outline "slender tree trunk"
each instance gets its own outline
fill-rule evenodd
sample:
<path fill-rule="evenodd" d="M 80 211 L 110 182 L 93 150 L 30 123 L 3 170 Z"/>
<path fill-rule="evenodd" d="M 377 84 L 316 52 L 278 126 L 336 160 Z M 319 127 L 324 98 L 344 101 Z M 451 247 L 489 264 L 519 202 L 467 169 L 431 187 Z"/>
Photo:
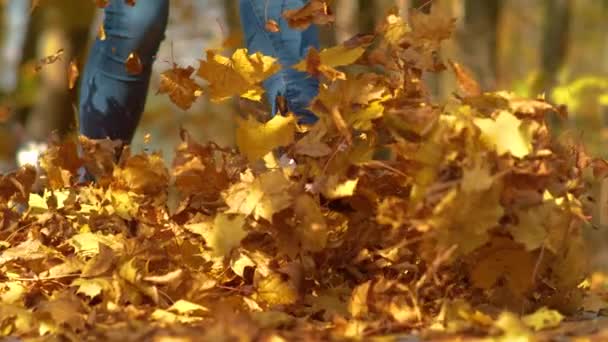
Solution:
<path fill-rule="evenodd" d="M 571 23 L 573 0 L 544 0 L 544 22 L 541 58 L 541 74 L 535 88 L 536 93 L 548 93 L 556 84 L 559 71 L 565 63 L 569 47 L 569 36 Z"/>
<path fill-rule="evenodd" d="M 483 4 L 475 0 L 466 0 L 465 4 L 463 44 L 467 53 L 467 66 L 471 69 L 478 79 L 484 89 L 494 89 L 499 78 L 498 69 L 498 36 L 501 14 L 504 4 L 504 0 L 485 0 Z"/>
<path fill-rule="evenodd" d="M 26 128 L 26 134 L 28 139 L 45 141 L 53 131 L 65 134 L 75 129 L 76 117 L 75 106 L 77 102 L 76 92 L 77 86 L 72 89 L 68 89 L 68 65 L 73 59 L 82 70 L 90 35 L 90 27 L 95 13 L 93 4 L 88 2 L 75 2 L 68 0 L 58 0 L 41 5 L 35 10 L 30 19 L 20 67 L 20 87 L 22 91 L 27 87 L 27 75 L 35 63 L 42 58 L 57 53 L 58 49 L 63 49 L 63 54 L 60 60 L 45 66 L 36 74 L 37 82 L 35 95 L 31 102 L 19 109 L 19 115 Z"/>
<path fill-rule="evenodd" d="M 359 16 L 358 21 L 359 33 L 373 33 L 375 28 L 376 12 L 376 7 L 374 3 L 376 1 L 364 0 L 358 0 L 358 6 Z"/>
<path fill-rule="evenodd" d="M 239 16 L 238 1 L 223 1 L 225 18 L 228 26 L 228 34 L 235 32 L 240 29 L 240 21 Z"/>

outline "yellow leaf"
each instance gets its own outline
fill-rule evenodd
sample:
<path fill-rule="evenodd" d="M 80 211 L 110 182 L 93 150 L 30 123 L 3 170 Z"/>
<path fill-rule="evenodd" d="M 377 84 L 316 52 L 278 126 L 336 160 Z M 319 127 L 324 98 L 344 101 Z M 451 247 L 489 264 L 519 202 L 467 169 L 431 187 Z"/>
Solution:
<path fill-rule="evenodd" d="M 545 225 L 551 210 L 549 207 L 550 205 L 543 204 L 526 210 L 518 210 L 516 213 L 518 220 L 517 225 L 509 226 L 509 230 L 515 241 L 516 241 L 524 245 L 527 250 L 530 251 L 540 247 L 547 237 L 547 232 Z"/>
<path fill-rule="evenodd" d="M 202 235 L 208 245 L 212 249 L 214 257 L 225 257 L 234 248 L 239 246 L 242 239 L 248 235 L 247 231 L 243 227 L 245 223 L 245 216 L 239 215 L 233 216 L 220 213 L 216 215 L 211 229 L 202 230 Z"/>
<path fill-rule="evenodd" d="M 116 189 L 117 190 L 109 190 L 106 196 L 110 199 L 113 211 L 119 216 L 126 220 L 130 220 L 134 218 L 139 210 L 139 206 L 137 200 L 138 195 L 132 192 L 125 191 Z"/>
<path fill-rule="evenodd" d="M 207 61 L 201 60 L 199 69 L 197 75 L 209 82 L 211 100 L 215 102 L 219 102 L 234 96 L 242 96 L 256 101 L 260 101 L 263 90 L 258 84 L 281 69 L 275 58 L 265 56 L 258 52 L 248 55 L 246 49 L 237 49 L 230 59 L 218 54 L 212 50 L 207 50 Z"/>
<path fill-rule="evenodd" d="M 371 284 L 371 280 L 357 286 L 353 291 L 349 302 L 348 309 L 351 315 L 356 318 L 361 318 L 366 316 L 368 312 L 368 297 Z"/>
<path fill-rule="evenodd" d="M 296 128 L 296 118 L 292 115 L 285 117 L 278 114 L 266 123 L 262 123 L 251 117 L 245 120 L 237 118 L 238 127 L 236 133 L 236 142 L 239 149 L 250 161 L 254 161 L 264 156 L 278 147 L 289 145 L 294 141 Z"/>
<path fill-rule="evenodd" d="M 182 324 L 194 323 L 203 319 L 200 317 L 191 317 L 191 316 L 175 314 L 171 312 L 165 310 L 159 309 L 155 309 L 150 316 L 151 319 L 167 324 L 184 323 Z"/>
<path fill-rule="evenodd" d="M 292 205 L 293 198 L 291 194 L 292 184 L 280 171 L 271 171 L 261 174 L 258 178 L 254 178 L 253 174 L 249 170 L 241 175 L 241 182 L 235 184 L 223 193 L 226 203 L 229 207 L 226 213 L 239 213 L 246 216 L 253 215 L 255 219 L 263 218 L 272 222 L 272 217 L 275 213 L 287 208 Z"/>
<path fill-rule="evenodd" d="M 296 288 L 289 279 L 285 281 L 280 274 L 274 272 L 269 275 L 259 280 L 256 287 L 258 296 L 265 302 L 270 305 L 286 305 L 295 303 L 298 298 L 298 293 Z"/>
<path fill-rule="evenodd" d="M 532 150 L 532 135 L 523 124 L 522 121 L 507 111 L 501 111 L 495 120 L 488 118 L 475 118 L 473 122 L 481 129 L 482 135 L 482 139 L 495 148 L 499 154 L 509 153 L 516 157 L 521 158 L 527 156 Z"/>
<path fill-rule="evenodd" d="M 502 312 L 498 318 L 495 323 L 495 326 L 503 331 L 503 335 L 492 340 L 498 342 L 529 342 L 534 341 L 532 334 L 530 331 L 516 315 L 510 312 Z"/>
<path fill-rule="evenodd" d="M 26 293 L 26 289 L 20 282 L 16 281 L 6 281 L 2 286 L 0 297 L 0 301 L 5 304 L 15 304 L 23 299 L 23 297 Z"/>
<path fill-rule="evenodd" d="M 123 263 L 119 268 L 118 273 L 120 277 L 140 291 L 140 292 L 148 297 L 155 303 L 159 303 L 159 294 L 158 290 L 155 286 L 147 284 L 142 281 L 142 276 L 141 272 L 137 269 L 135 263 L 136 259 L 133 258 Z"/>
<path fill-rule="evenodd" d="M 70 189 L 65 189 L 53 191 L 48 190 L 50 189 L 45 189 L 42 196 L 38 195 L 40 194 L 30 193 L 29 196 L 28 206 L 36 213 L 43 212 L 49 210 L 48 201 L 53 199 L 56 203 L 56 209 L 59 209 L 63 207 L 65 201 L 68 197 L 70 193 Z"/>
<path fill-rule="evenodd" d="M 78 288 L 77 292 L 86 296 L 92 299 L 96 297 L 101 294 L 105 290 L 111 290 L 112 286 L 110 282 L 106 279 L 100 278 L 84 279 L 86 278 L 79 278 L 74 280 L 71 284 L 71 286 L 77 286 Z"/>
<path fill-rule="evenodd" d="M 298 218 L 300 222 L 296 228 L 297 233 L 303 249 L 312 252 L 321 252 L 326 246 L 329 233 L 325 219 L 319 206 L 311 196 L 302 194 L 296 199 L 294 209 L 296 217 Z"/>
<path fill-rule="evenodd" d="M 258 52 L 248 55 L 247 53 L 247 49 L 237 49 L 232 56 L 232 64 L 235 70 L 245 78 L 250 84 L 260 83 L 280 70 L 281 66 L 277 63 L 277 59 L 273 57 L 263 55 L 262 53 Z"/>
<path fill-rule="evenodd" d="M 340 198 L 349 197 L 353 195 L 356 189 L 358 183 L 358 179 L 352 179 L 341 182 L 339 180 L 339 175 L 331 175 L 328 179 L 325 187 L 323 193 L 327 198 L 332 199 L 336 199 Z"/>
<path fill-rule="evenodd" d="M 486 191 L 491 188 L 492 184 L 494 183 L 495 177 L 491 174 L 490 165 L 484 162 L 482 158 L 476 158 L 473 165 L 467 168 L 463 168 L 463 175 L 461 183 L 461 187 L 464 192 Z"/>
<path fill-rule="evenodd" d="M 319 54 L 321 64 L 328 66 L 333 68 L 341 66 L 349 65 L 353 63 L 362 56 L 365 51 L 365 49 L 361 47 L 350 48 L 343 45 L 338 45 L 333 47 L 322 50 Z M 295 69 L 301 71 L 307 71 L 305 59 L 294 66 Z"/>
<path fill-rule="evenodd" d="M 546 307 L 542 307 L 533 313 L 522 317 L 522 320 L 525 325 L 531 328 L 535 331 L 538 331 L 559 326 L 561 322 L 565 317 L 556 310 L 551 310 Z"/>
<path fill-rule="evenodd" d="M 359 130 L 368 131 L 373 128 L 372 121 L 379 118 L 383 116 L 384 111 L 384 107 L 380 101 L 374 101 L 360 110 L 349 112 L 351 113 L 345 113 L 345 119 L 348 125 L 355 129 Z"/>
<path fill-rule="evenodd" d="M 389 13 L 380 25 L 379 31 L 387 42 L 392 45 L 397 45 L 401 42 L 403 38 L 407 33 L 411 32 L 410 28 L 405 21 L 398 11 L 393 11 L 393 13 Z"/>
<path fill-rule="evenodd" d="M 175 312 L 179 314 L 193 314 L 197 312 L 201 313 L 210 311 L 207 308 L 201 305 L 194 303 L 188 301 L 181 298 L 168 308 L 167 311 L 171 311 Z"/>
<path fill-rule="evenodd" d="M 433 210 L 433 215 L 429 218 L 428 223 L 436 231 L 439 244 L 444 248 L 449 248 L 453 245 L 458 245 L 458 252 L 466 254 L 483 245 L 489 238 L 488 231 L 498 225 L 500 218 L 504 215 L 504 210 L 500 203 L 501 186 L 494 186 L 486 191 L 465 192 L 454 188 L 446 194 Z"/>
<path fill-rule="evenodd" d="M 121 235 L 112 235 L 110 234 L 106 235 L 99 233 L 93 233 L 87 232 L 74 235 L 67 241 L 74 249 L 77 254 L 95 255 L 100 253 L 100 243 L 108 246 L 114 250 L 122 250 L 124 246 Z"/>

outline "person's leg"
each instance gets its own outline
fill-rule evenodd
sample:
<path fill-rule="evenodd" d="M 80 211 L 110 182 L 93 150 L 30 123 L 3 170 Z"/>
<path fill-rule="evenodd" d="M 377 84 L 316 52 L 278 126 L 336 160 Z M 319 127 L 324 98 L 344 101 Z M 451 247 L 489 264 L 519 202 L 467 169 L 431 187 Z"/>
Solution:
<path fill-rule="evenodd" d="M 81 84 L 79 109 L 80 113 L 80 133 L 88 138 L 97 139 L 111 138 L 121 140 L 125 143 L 130 143 L 139 122 L 146 100 L 152 67 L 167 25 L 169 9 L 169 0 L 137 1 L 135 6 L 127 5 L 124 0 L 112 0 L 105 10 L 104 27 L 106 35 L 106 40 L 97 39 L 90 53 Z M 125 62 L 131 53 L 136 54 L 142 62 L 143 71 L 134 75 L 127 70 Z"/>
<path fill-rule="evenodd" d="M 308 29 L 301 31 L 290 28 L 286 20 L 281 16 L 285 10 L 299 8 L 305 5 L 306 0 L 240 0 L 240 15 L 247 47 L 250 53 L 259 52 L 277 58 L 283 67 L 281 71 L 264 82 L 268 100 L 272 106 L 272 114 L 275 115 L 277 111 L 277 106 L 276 102 L 277 96 L 283 96 L 287 102 L 288 109 L 296 114 L 302 123 L 313 123 L 316 119 L 315 115 L 307 109 L 311 100 L 318 94 L 318 80 L 304 72 L 299 72 L 290 67 L 306 57 L 309 47 L 319 48 L 318 28 L 312 24 Z M 279 32 L 270 32 L 265 29 L 265 24 L 270 18 L 279 24 Z"/>

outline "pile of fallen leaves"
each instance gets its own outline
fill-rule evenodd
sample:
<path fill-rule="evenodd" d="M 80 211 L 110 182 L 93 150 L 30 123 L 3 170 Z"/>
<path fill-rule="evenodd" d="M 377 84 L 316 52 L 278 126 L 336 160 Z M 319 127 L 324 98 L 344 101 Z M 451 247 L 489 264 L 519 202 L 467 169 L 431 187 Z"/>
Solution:
<path fill-rule="evenodd" d="M 311 52 L 296 68 L 321 79 L 320 93 L 310 107 L 320 120 L 312 126 L 299 125 L 294 115 L 277 116 L 263 123 L 253 118 L 238 119 L 237 150 L 194 141 L 185 130 L 169 170 L 160 155 L 123 150 L 118 162 L 114 158 L 119 142 L 84 140 L 57 143 L 40 159 L 41 177 L 32 166 L 0 178 L 0 333 L 22 337 L 59 336 L 72 340 L 240 340 L 278 341 L 300 339 L 354 338 L 415 332 L 424 336 L 463 332 L 507 340 L 531 338 L 532 331 L 559 325 L 564 315 L 575 313 L 583 302 L 587 262 L 582 234 L 589 226 L 587 213 L 588 183 L 600 166 L 575 147 L 553 138 L 544 119 L 548 115 L 565 112 L 540 99 L 520 99 L 507 92 L 485 93 L 460 65 L 450 62 L 462 88 L 443 104 L 432 103 L 422 76 L 446 69 L 439 57 L 440 43 L 449 37 L 455 25 L 452 18 L 413 12 L 405 22 L 396 12 L 389 13 L 374 34 L 360 35 L 336 47 Z M 238 97 L 260 102 L 263 90 L 259 83 L 280 69 L 275 59 L 238 48 L 229 58 L 211 49 L 196 73 L 206 84 L 192 77 L 196 68 L 175 66 L 163 74 L 161 90 L 183 109 L 205 93 L 215 101 Z M 313 20 L 330 21 L 331 13 L 317 1 L 285 16 L 299 28 Z M 75 184 L 83 165 L 98 179 L 93 185 Z"/>

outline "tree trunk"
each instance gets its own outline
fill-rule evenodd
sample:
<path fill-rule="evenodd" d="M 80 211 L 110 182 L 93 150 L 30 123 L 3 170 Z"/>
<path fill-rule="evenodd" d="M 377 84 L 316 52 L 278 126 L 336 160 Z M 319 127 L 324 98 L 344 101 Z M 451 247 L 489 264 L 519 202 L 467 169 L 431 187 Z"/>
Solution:
<path fill-rule="evenodd" d="M 39 141 L 45 141 L 51 132 L 56 131 L 61 134 L 65 134 L 75 129 L 77 96 L 77 86 L 72 89 L 68 89 L 68 65 L 73 59 L 82 70 L 87 46 L 89 42 L 91 23 L 95 14 L 93 4 L 88 2 L 76 2 L 69 0 L 58 0 L 48 3 L 44 3 L 33 12 L 29 21 L 27 34 L 23 49 L 19 80 L 21 91 L 27 88 L 27 77 L 35 63 L 46 56 L 54 54 L 61 48 L 64 52 L 60 59 L 53 63 L 45 66 L 36 75 L 37 83 L 35 96 L 17 111 L 25 126 L 27 138 Z"/>
<path fill-rule="evenodd" d="M 224 11 L 226 22 L 228 26 L 228 30 L 227 34 L 230 34 L 240 29 L 240 23 L 239 14 L 238 1 L 223 1 Z"/>
<path fill-rule="evenodd" d="M 541 73 L 534 89 L 536 93 L 549 93 L 556 84 L 559 71 L 565 63 L 569 46 L 569 35 L 571 23 L 571 17 L 573 4 L 573 0 L 544 0 L 544 22 L 541 58 Z"/>
<path fill-rule="evenodd" d="M 498 36 L 501 12 L 504 4 L 503 0 L 485 0 L 482 5 L 479 1 L 473 0 L 466 0 L 465 4 L 463 44 L 468 55 L 466 57 L 466 65 L 473 71 L 483 89 L 495 89 L 499 78 L 498 61 Z"/>

